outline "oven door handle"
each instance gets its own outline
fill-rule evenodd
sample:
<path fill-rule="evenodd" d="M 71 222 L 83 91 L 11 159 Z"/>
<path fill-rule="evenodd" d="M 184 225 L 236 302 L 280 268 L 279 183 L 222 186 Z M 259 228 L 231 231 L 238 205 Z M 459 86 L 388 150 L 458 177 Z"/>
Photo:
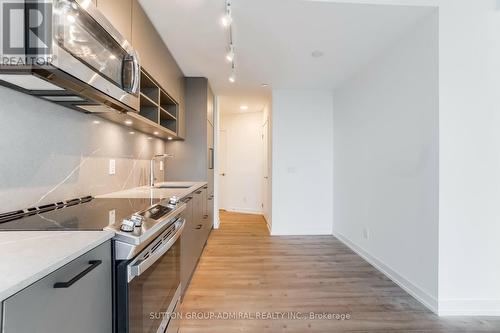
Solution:
<path fill-rule="evenodd" d="M 170 249 L 180 236 L 184 228 L 186 223 L 185 219 L 181 219 L 176 222 L 177 225 L 175 234 L 171 237 L 159 248 L 151 255 L 147 259 L 138 261 L 133 261 L 128 267 L 128 282 L 132 281 L 136 277 L 140 276 L 142 274 L 158 260 Z"/>

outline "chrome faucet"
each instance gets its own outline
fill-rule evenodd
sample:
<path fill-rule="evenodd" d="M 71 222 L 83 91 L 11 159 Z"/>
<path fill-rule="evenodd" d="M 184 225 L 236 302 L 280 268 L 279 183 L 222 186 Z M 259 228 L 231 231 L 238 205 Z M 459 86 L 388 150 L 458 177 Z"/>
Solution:
<path fill-rule="evenodd" d="M 154 187 L 156 178 L 155 177 L 154 173 L 155 161 L 160 160 L 162 160 L 168 158 L 173 158 L 174 156 L 175 155 L 164 153 L 166 154 L 162 154 L 154 155 L 153 157 L 150 161 L 150 186 L 153 187 Z"/>

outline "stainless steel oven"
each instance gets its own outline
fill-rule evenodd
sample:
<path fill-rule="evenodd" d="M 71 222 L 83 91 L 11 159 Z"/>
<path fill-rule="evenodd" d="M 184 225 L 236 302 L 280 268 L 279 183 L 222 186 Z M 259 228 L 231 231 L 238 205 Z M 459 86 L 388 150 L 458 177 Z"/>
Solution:
<path fill-rule="evenodd" d="M 178 332 L 178 322 L 175 317 L 175 312 L 181 296 L 180 261 L 180 237 L 186 221 L 179 217 L 136 256 L 130 260 L 118 261 L 116 275 L 117 280 L 116 289 L 117 300 L 116 305 L 116 328 L 118 333 L 151 333 Z"/>
<path fill-rule="evenodd" d="M 3 63 L 0 67 L 0 80 L 2 84 L 45 99 L 60 104 L 86 112 L 100 113 L 117 111 L 126 112 L 138 112 L 140 100 L 139 94 L 140 74 L 140 65 L 138 55 L 129 42 L 121 35 L 89 0 L 40 0 L 36 2 L 29 0 L 20 0 L 25 7 L 25 16 L 32 12 L 34 3 L 41 9 L 45 7 L 41 29 L 45 34 L 51 49 L 24 49 L 18 56 L 2 57 L 2 59 L 13 59 Z M 18 35 L 27 40 L 33 33 L 26 20 L 21 20 L 10 29 L 18 29 Z"/>

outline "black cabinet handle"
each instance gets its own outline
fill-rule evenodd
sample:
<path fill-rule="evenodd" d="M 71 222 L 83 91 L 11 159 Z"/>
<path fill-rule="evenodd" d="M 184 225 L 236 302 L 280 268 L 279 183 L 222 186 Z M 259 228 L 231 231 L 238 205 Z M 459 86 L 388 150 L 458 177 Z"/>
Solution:
<path fill-rule="evenodd" d="M 53 287 L 56 288 L 68 288 L 82 278 L 101 264 L 103 262 L 100 260 L 92 260 L 88 262 L 90 266 L 80 273 L 67 282 L 59 282 L 55 283 Z"/>
<path fill-rule="evenodd" d="M 197 191 L 194 193 L 199 194 L 203 193 L 201 192 L 203 191 Z"/>
<path fill-rule="evenodd" d="M 200 224 L 196 226 L 198 227 L 194 228 L 198 230 L 202 228 L 202 225 Z"/>

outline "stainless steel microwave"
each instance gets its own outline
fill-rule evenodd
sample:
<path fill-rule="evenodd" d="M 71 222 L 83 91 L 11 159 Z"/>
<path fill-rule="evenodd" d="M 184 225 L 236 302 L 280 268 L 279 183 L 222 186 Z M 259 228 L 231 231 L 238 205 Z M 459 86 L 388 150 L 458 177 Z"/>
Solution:
<path fill-rule="evenodd" d="M 11 6 L 2 6 L 4 21 L 3 28 L 10 31 L 2 34 L 4 38 L 18 37 L 17 41 L 3 41 L 2 60 L 0 67 L 0 84 L 16 89 L 35 96 L 85 112 L 97 113 L 112 112 L 138 112 L 140 101 L 139 91 L 140 79 L 140 64 L 138 55 L 131 45 L 111 24 L 100 12 L 90 0 L 21 0 L 18 7 L 14 6 L 17 2 L 8 0 Z M 11 44 L 15 47 L 4 47 Z"/>

